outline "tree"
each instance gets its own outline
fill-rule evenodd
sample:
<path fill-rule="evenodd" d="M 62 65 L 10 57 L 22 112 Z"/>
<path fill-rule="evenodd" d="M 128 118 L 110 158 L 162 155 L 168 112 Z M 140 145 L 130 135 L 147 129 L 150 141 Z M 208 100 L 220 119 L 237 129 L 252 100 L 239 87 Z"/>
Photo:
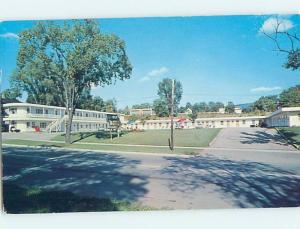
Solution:
<path fill-rule="evenodd" d="M 295 107 L 300 106 L 300 85 L 296 85 L 298 86 L 295 86 L 283 91 L 279 96 L 279 99 L 281 105 L 285 107 Z"/>
<path fill-rule="evenodd" d="M 281 18 L 277 17 L 274 19 L 273 28 L 273 29 L 274 30 L 266 31 L 262 29 L 261 32 L 267 37 L 273 41 L 276 47 L 276 51 L 278 51 L 286 54 L 287 58 L 286 62 L 283 66 L 288 69 L 296 70 L 300 70 L 300 38 L 298 34 L 297 33 L 296 29 L 299 29 L 299 26 L 295 26 L 293 29 L 285 27 L 286 19 Z"/>
<path fill-rule="evenodd" d="M 132 105 L 132 109 L 138 109 L 149 108 L 153 106 L 149 103 L 141 103 L 143 104 L 138 104 Z"/>
<path fill-rule="evenodd" d="M 256 110 L 268 112 L 272 112 L 276 110 L 277 102 L 278 98 L 279 97 L 275 95 L 273 96 L 264 96 L 260 97 L 257 101 L 256 100 L 252 106 L 252 110 Z"/>
<path fill-rule="evenodd" d="M 107 100 L 105 103 L 105 108 L 104 108 L 106 112 L 109 112 L 114 113 L 112 112 L 117 112 L 117 103 L 115 99 L 109 99 L 111 100 Z"/>
<path fill-rule="evenodd" d="M 157 93 L 160 98 L 161 101 L 160 105 L 166 105 L 168 109 L 168 114 L 169 116 L 171 111 L 172 97 L 172 79 L 168 78 L 164 78 L 158 85 L 158 91 Z M 178 112 L 178 108 L 180 101 L 181 100 L 183 91 L 181 82 L 175 80 L 174 89 L 174 110 L 176 114 Z"/>
<path fill-rule="evenodd" d="M 162 99 L 158 99 L 153 102 L 153 106 L 155 113 L 158 117 L 167 117 L 169 115 L 168 106 L 165 101 L 161 100 Z"/>
<path fill-rule="evenodd" d="M 101 34 L 99 24 L 94 20 L 74 20 L 70 22 L 67 21 L 62 24 L 57 24 L 53 22 L 39 22 L 35 26 L 20 33 L 19 38 L 20 45 L 17 60 L 17 67 L 11 81 L 28 93 L 31 98 L 38 103 L 47 104 L 61 104 L 66 107 L 66 135 L 65 139 L 66 143 L 71 143 L 70 138 L 73 116 L 76 108 L 83 94 L 93 86 L 105 86 L 116 82 L 116 80 L 124 80 L 130 78 L 132 67 L 126 54 L 124 41 L 114 35 Z"/>
<path fill-rule="evenodd" d="M 234 113 L 235 106 L 233 102 L 228 102 L 227 106 L 225 107 L 225 111 L 229 113 Z"/>
<path fill-rule="evenodd" d="M 19 89 L 14 87 L 15 88 L 5 89 L 2 93 L 2 97 L 6 99 L 16 99 L 20 97 L 21 97 L 22 94 L 21 93 Z"/>

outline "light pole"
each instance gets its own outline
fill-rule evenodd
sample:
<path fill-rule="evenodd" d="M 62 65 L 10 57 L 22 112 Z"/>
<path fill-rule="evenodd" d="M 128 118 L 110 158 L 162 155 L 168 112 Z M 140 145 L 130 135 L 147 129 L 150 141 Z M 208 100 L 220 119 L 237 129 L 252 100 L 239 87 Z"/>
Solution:
<path fill-rule="evenodd" d="M 172 83 L 171 100 L 170 118 L 171 120 L 171 136 L 169 140 L 169 147 L 173 152 L 174 148 L 174 119 L 173 121 L 174 117 L 174 97 L 175 85 L 175 81 L 173 78 Z"/>

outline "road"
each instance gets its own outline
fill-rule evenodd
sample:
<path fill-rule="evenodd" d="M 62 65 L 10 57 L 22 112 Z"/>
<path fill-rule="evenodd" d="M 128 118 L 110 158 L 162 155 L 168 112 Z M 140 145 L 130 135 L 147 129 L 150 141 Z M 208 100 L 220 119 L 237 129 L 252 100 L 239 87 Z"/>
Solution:
<path fill-rule="evenodd" d="M 257 128 L 237 129 L 224 129 L 212 144 L 212 148 L 203 150 L 196 156 L 172 156 L 137 154 L 123 154 L 56 149 L 37 149 L 21 147 L 4 147 L 4 180 L 13 182 L 20 185 L 34 186 L 44 188 L 62 190 L 67 190 L 82 196 L 107 197 L 133 201 L 156 208 L 183 209 L 228 208 L 261 207 L 273 207 L 300 206 L 300 153 L 277 138 L 277 134 L 268 130 Z M 258 138 L 255 132 L 264 131 L 265 141 L 250 143 Z M 248 136 L 246 144 L 244 136 Z M 249 137 L 253 135 L 253 140 Z"/>

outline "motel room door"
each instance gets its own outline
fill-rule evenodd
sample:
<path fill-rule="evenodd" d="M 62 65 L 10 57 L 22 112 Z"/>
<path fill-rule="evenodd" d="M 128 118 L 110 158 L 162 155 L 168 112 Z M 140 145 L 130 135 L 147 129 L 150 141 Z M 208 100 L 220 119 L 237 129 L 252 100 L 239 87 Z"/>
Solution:
<path fill-rule="evenodd" d="M 236 127 L 239 127 L 239 120 L 236 120 Z"/>

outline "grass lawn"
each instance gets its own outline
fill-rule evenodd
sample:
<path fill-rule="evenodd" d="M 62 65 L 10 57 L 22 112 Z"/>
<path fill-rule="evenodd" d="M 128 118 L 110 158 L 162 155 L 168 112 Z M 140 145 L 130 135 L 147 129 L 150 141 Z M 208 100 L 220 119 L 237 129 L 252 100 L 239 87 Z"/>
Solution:
<path fill-rule="evenodd" d="M 298 145 L 296 146 L 300 147 L 300 127 L 284 127 L 282 128 L 278 128 L 278 130 L 288 138 L 292 143 Z"/>
<path fill-rule="evenodd" d="M 143 132 L 124 132 L 120 138 L 118 138 L 115 136 L 111 141 L 109 133 L 102 132 L 86 133 L 74 133 L 72 136 L 72 141 L 77 142 L 101 143 L 114 144 L 122 144 L 145 145 L 168 146 L 168 139 L 170 136 L 170 130 L 148 130 Z M 188 130 L 176 129 L 174 132 L 175 146 L 194 147 L 206 147 L 216 136 L 219 132 L 221 130 L 216 128 L 208 129 L 204 128 L 202 129 L 186 129 Z M 64 141 L 64 135 L 60 135 L 53 138 L 52 140 L 60 141 Z"/>
<path fill-rule="evenodd" d="M 3 186 L 4 208 L 7 213 L 19 214 L 20 213 L 42 213 L 65 212 L 80 212 L 103 211 L 135 211 L 154 210 L 153 208 L 142 206 L 136 203 L 130 203 L 126 201 L 114 200 L 109 199 L 105 198 L 102 199 L 93 197 L 83 197 L 72 193 L 68 191 L 48 190 L 31 187 L 22 187 L 15 184 L 11 183 L 4 182 Z"/>
<path fill-rule="evenodd" d="M 156 153 L 162 153 L 183 154 L 192 155 L 196 154 L 199 150 L 199 149 L 188 148 L 182 149 L 177 148 L 176 147 L 174 151 L 172 151 L 167 147 L 154 147 L 132 146 L 128 146 L 110 145 L 106 145 L 86 144 L 82 144 L 78 143 L 70 145 L 66 145 L 63 143 L 57 143 L 38 141 L 25 140 L 15 139 L 8 139 L 10 140 L 6 140 L 2 143 L 7 144 L 9 144 L 27 146 L 51 147 L 63 148 L 72 149 L 82 149 L 93 150 L 114 151 L 133 152 Z"/>

